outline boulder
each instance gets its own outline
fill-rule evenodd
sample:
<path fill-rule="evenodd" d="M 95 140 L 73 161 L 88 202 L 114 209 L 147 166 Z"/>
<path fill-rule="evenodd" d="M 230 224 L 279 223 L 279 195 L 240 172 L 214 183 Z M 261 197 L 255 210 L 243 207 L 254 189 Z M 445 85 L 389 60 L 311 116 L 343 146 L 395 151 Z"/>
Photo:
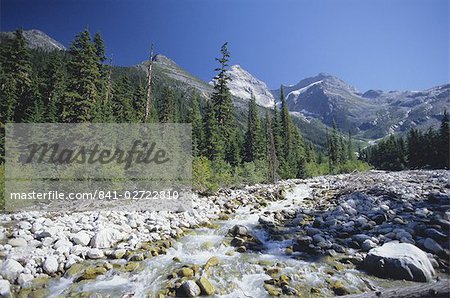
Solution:
<path fill-rule="evenodd" d="M 21 238 L 13 238 L 9 240 L 8 243 L 9 244 L 13 247 L 23 247 L 27 246 L 27 241 L 25 239 Z"/>
<path fill-rule="evenodd" d="M 102 258 L 104 257 L 104 253 L 100 249 L 94 248 L 87 250 L 87 254 L 88 258 L 93 259 L 97 259 Z"/>
<path fill-rule="evenodd" d="M 230 234 L 234 236 L 245 236 L 249 235 L 249 233 L 248 228 L 242 225 L 236 225 L 232 228 L 229 230 Z"/>
<path fill-rule="evenodd" d="M 371 249 L 364 260 L 364 268 L 369 272 L 380 277 L 384 278 L 403 279 L 413 281 L 424 282 L 431 281 L 435 273 L 434 269 L 425 252 L 413 245 L 407 243 L 389 242 L 379 247 Z"/>
<path fill-rule="evenodd" d="M 83 246 L 87 246 L 89 243 L 91 239 L 91 237 L 85 232 L 81 231 L 72 236 L 72 240 L 74 244 L 82 245 Z"/>
<path fill-rule="evenodd" d="M 195 281 L 191 280 L 188 280 L 183 283 L 181 287 L 182 292 L 182 296 L 187 297 L 196 297 L 200 295 L 201 294 L 201 290 L 199 286 L 197 285 Z"/>
<path fill-rule="evenodd" d="M 58 270 L 58 262 L 55 256 L 48 256 L 45 261 L 43 265 L 43 270 L 48 274 L 53 274 L 57 272 Z"/>
<path fill-rule="evenodd" d="M 215 289 L 214 287 L 209 280 L 205 277 L 201 277 L 197 282 L 197 284 L 200 288 L 203 295 L 210 296 L 214 294 L 215 293 Z"/>
<path fill-rule="evenodd" d="M 21 273 L 18 278 L 18 284 L 22 287 L 30 282 L 34 279 L 33 275 L 28 273 Z M 0 295 L 0 297 L 3 297 L 1 294 Z"/>
<path fill-rule="evenodd" d="M 121 232 L 113 228 L 105 228 L 97 232 L 91 240 L 91 246 L 94 248 L 110 248 L 116 243 L 122 240 L 123 240 L 124 236 Z"/>
<path fill-rule="evenodd" d="M 9 281 L 5 280 L 0 280 L 0 297 L 11 297 L 11 292 L 10 285 Z"/>
<path fill-rule="evenodd" d="M 3 278 L 8 280 L 10 281 L 14 281 L 24 269 L 24 268 L 20 263 L 15 260 L 11 259 L 7 259 L 9 260 L 4 261 L 1 266 L 0 269 L 0 273 Z"/>
<path fill-rule="evenodd" d="M 426 251 L 439 255 L 443 250 L 442 246 L 439 244 L 434 240 L 430 238 L 426 238 L 423 244 L 424 247 Z"/>

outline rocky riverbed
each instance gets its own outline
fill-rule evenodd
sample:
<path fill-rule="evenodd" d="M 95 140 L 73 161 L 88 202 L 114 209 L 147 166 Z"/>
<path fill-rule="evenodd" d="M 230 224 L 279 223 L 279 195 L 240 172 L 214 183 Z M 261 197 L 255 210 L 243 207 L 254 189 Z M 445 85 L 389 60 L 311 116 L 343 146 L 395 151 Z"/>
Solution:
<path fill-rule="evenodd" d="M 236 189 L 224 189 L 212 196 L 194 196 L 192 212 L 143 212 L 95 211 L 63 214 L 59 213 L 23 212 L 0 215 L 0 296 L 39 297 L 157 297 L 174 296 L 193 297 L 201 295 L 228 297 L 307 296 L 317 297 L 354 294 L 445 280 L 449 275 L 450 185 L 450 171 L 373 172 L 319 177 L 303 180 L 282 181 L 276 185 L 258 185 Z"/>

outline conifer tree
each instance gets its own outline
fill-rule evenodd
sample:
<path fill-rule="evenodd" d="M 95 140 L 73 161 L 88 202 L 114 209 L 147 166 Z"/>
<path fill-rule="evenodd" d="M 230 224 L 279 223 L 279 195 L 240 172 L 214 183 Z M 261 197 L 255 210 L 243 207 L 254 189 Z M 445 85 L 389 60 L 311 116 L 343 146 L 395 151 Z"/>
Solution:
<path fill-rule="evenodd" d="M 198 97 L 195 93 L 192 100 L 192 106 L 189 115 L 189 121 L 192 125 L 192 132 L 193 152 L 194 156 L 198 156 L 202 155 L 204 151 L 203 149 L 203 145 L 205 141 L 204 136 L 203 121 L 199 106 Z"/>
<path fill-rule="evenodd" d="M 163 90 L 161 109 L 159 113 L 159 117 L 160 117 L 159 121 L 162 123 L 176 122 L 176 110 L 174 94 L 172 88 L 166 86 Z"/>
<path fill-rule="evenodd" d="M 64 112 L 63 118 L 68 122 L 79 122 L 90 121 L 95 118 L 95 109 L 99 96 L 98 84 L 100 76 L 100 72 L 98 67 L 99 63 L 96 46 L 92 43 L 89 31 L 86 29 L 79 33 L 76 37 L 70 48 L 70 53 L 71 57 L 68 66 L 69 82 L 65 98 L 67 108 Z"/>
<path fill-rule="evenodd" d="M 61 114 L 63 110 L 63 99 L 66 86 L 65 85 L 65 80 L 66 76 L 60 53 L 53 53 L 50 58 L 50 62 L 48 64 L 45 73 L 44 84 L 41 94 L 42 95 L 45 109 L 45 119 L 47 122 L 54 123 L 61 121 Z"/>
<path fill-rule="evenodd" d="M 450 168 L 450 160 L 449 162 L 450 154 L 449 150 L 450 144 L 450 128 L 449 119 L 448 115 L 447 110 L 444 110 L 443 117 L 441 121 L 441 124 L 439 134 L 439 158 L 441 162 L 438 167 L 448 169 Z"/>
<path fill-rule="evenodd" d="M 225 161 L 234 166 L 239 163 L 239 149 L 236 130 L 236 125 L 233 110 L 232 97 L 228 87 L 228 83 L 231 79 L 227 71 L 228 63 L 230 56 L 228 49 L 228 44 L 226 41 L 221 48 L 221 57 L 215 60 L 219 62 L 220 66 L 214 70 L 218 72 L 218 73 L 214 79 L 214 91 L 212 97 L 212 107 L 214 111 L 219 129 L 219 135 L 222 139 L 221 143 L 225 145 Z"/>
<path fill-rule="evenodd" d="M 29 107 L 34 105 L 33 101 L 32 78 L 32 70 L 29 50 L 27 49 L 25 40 L 22 29 L 18 29 L 14 33 L 12 40 L 8 41 L 2 54 L 2 60 L 1 67 L 3 70 L 3 74 L 1 78 L 1 105 L 2 115 L 0 121 L 4 123 L 12 121 L 21 122 L 25 120 L 25 114 Z"/>
<path fill-rule="evenodd" d="M 247 129 L 245 134 L 244 151 L 244 162 L 252 162 L 256 160 L 264 158 L 263 138 L 262 131 L 255 98 L 253 94 L 249 102 Z"/>
<path fill-rule="evenodd" d="M 205 146 L 204 151 L 209 160 L 214 161 L 218 161 L 223 160 L 225 155 L 223 139 L 220 133 L 221 133 L 217 122 L 217 117 L 216 117 L 214 108 L 212 103 L 208 102 L 207 108 L 205 116 L 205 120 L 204 124 L 205 124 L 204 130 L 205 134 Z"/>
<path fill-rule="evenodd" d="M 272 129 L 272 122 L 269 115 L 268 111 L 266 109 L 265 120 L 265 127 L 266 141 L 267 139 L 266 146 L 267 146 L 266 153 L 266 158 L 268 166 L 268 177 L 267 177 L 269 182 L 274 183 L 278 180 L 278 160 L 276 152 L 274 136 Z"/>
<path fill-rule="evenodd" d="M 135 120 L 135 114 L 133 106 L 133 91 L 131 82 L 128 76 L 123 76 L 115 85 L 112 100 L 112 109 L 115 120 L 119 123 L 134 122 Z"/>

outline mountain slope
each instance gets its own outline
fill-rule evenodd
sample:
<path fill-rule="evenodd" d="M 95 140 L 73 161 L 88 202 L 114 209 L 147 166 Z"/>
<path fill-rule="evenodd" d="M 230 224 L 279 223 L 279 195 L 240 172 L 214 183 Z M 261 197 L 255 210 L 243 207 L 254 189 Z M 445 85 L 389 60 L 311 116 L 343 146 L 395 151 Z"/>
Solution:
<path fill-rule="evenodd" d="M 29 48 L 34 49 L 39 49 L 47 52 L 57 50 L 67 50 L 63 45 L 47 35 L 43 32 L 39 30 L 35 29 L 25 30 L 24 29 L 23 34 Z M 5 40 L 10 39 L 14 37 L 14 32 L 0 32 L 0 42 L 4 42 Z"/>
<path fill-rule="evenodd" d="M 322 73 L 316 76 L 302 80 L 298 84 L 284 87 L 285 94 L 288 106 L 291 111 L 300 113 L 308 119 L 317 119 L 330 127 L 334 123 L 343 131 L 349 131 L 361 137 L 371 139 L 383 137 L 388 134 L 398 132 L 402 133 L 414 127 L 423 129 L 432 126 L 439 125 L 440 118 L 444 109 L 448 104 L 450 93 L 450 85 L 444 85 L 421 91 L 394 91 L 386 92 L 378 90 L 370 90 L 362 94 L 340 79 L 331 75 Z M 273 95 L 279 100 L 280 89 L 272 91 Z"/>
<path fill-rule="evenodd" d="M 239 65 L 233 65 L 228 72 L 232 80 L 229 83 L 230 92 L 236 97 L 248 100 L 250 99 L 252 95 L 255 96 L 257 104 L 263 107 L 273 107 L 275 103 L 275 99 L 264 82 L 258 79 L 245 70 Z"/>

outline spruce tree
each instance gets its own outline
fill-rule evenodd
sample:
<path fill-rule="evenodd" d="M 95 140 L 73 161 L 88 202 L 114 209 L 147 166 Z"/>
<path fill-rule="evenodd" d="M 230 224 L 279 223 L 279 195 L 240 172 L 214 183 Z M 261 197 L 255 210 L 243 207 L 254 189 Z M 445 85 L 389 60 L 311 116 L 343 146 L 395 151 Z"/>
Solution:
<path fill-rule="evenodd" d="M 278 180 L 278 160 L 276 152 L 274 135 L 272 128 L 272 122 L 269 115 L 268 111 L 266 109 L 265 119 L 265 123 L 266 145 L 266 158 L 268 166 L 268 176 L 267 178 L 269 182 L 274 183 Z"/>
<path fill-rule="evenodd" d="M 450 144 L 450 128 L 449 119 L 448 115 L 447 110 L 444 110 L 443 117 L 441 121 L 441 124 L 439 132 L 439 158 L 441 162 L 438 167 L 448 169 L 450 168 L 450 160 L 449 162 L 450 154 L 449 150 Z"/>
<path fill-rule="evenodd" d="M 249 102 L 248 118 L 247 125 L 247 129 L 245 134 L 244 149 L 244 162 L 251 162 L 264 158 L 263 138 L 261 126 L 257 108 L 255 96 L 254 98 L 253 94 Z"/>
<path fill-rule="evenodd" d="M 99 99 L 99 95 L 98 84 L 100 76 L 99 65 L 99 59 L 95 45 L 92 43 L 89 31 L 86 29 L 77 35 L 70 48 L 70 60 L 68 64 L 69 83 L 65 97 L 66 107 L 63 117 L 66 122 L 83 122 L 93 120 L 96 116 L 95 112 L 96 104 Z"/>
<path fill-rule="evenodd" d="M 112 107 L 113 114 L 115 119 L 117 123 L 135 122 L 135 112 L 133 106 L 133 90 L 131 82 L 128 76 L 123 76 L 114 86 L 113 90 L 114 90 L 111 103 Z"/>
<path fill-rule="evenodd" d="M 205 146 L 204 150 L 207 158 L 212 161 L 219 161 L 224 159 L 225 154 L 224 147 L 223 138 L 220 134 L 220 130 L 212 103 L 208 102 L 205 117 L 204 127 L 205 137 Z"/>
<path fill-rule="evenodd" d="M 159 117 L 160 117 L 159 121 L 162 123 L 176 122 L 176 108 L 174 94 L 173 89 L 167 86 L 163 88 L 163 93 L 162 98 L 161 109 L 159 112 Z"/>
<path fill-rule="evenodd" d="M 228 44 L 227 42 L 222 45 L 220 52 L 221 52 L 221 57 L 215 60 L 219 62 L 220 66 L 214 70 L 218 72 L 218 73 L 214 79 L 214 91 L 212 97 L 212 105 L 219 130 L 219 136 L 222 138 L 221 143 L 225 145 L 224 157 L 227 162 L 234 166 L 239 162 L 239 150 L 237 138 L 235 118 L 233 112 L 232 96 L 228 87 L 228 83 L 231 79 L 227 71 L 230 54 L 228 50 Z"/>
<path fill-rule="evenodd" d="M 15 30 L 12 40 L 7 41 L 4 49 L 2 52 L 2 61 L 1 66 L 3 73 L 1 80 L 1 105 L 2 115 L 0 121 L 4 123 L 12 121 L 21 122 L 25 120 L 26 112 L 30 106 L 34 105 L 34 95 L 32 77 L 32 69 L 30 59 L 30 54 L 26 44 L 22 29 Z"/>
<path fill-rule="evenodd" d="M 204 150 L 204 141 L 205 143 L 204 134 L 203 121 L 199 106 L 198 97 L 195 93 L 192 100 L 192 106 L 190 110 L 189 117 L 189 121 L 192 125 L 192 132 L 193 152 L 194 156 L 199 156 L 203 154 Z"/>

